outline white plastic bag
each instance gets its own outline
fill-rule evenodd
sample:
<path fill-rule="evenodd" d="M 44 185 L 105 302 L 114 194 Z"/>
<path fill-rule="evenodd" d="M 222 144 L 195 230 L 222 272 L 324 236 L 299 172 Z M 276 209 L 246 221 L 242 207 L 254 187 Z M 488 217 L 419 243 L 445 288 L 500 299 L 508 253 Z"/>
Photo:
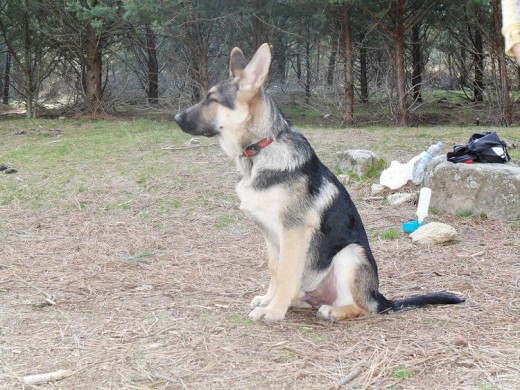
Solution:
<path fill-rule="evenodd" d="M 407 163 L 403 164 L 397 161 L 391 161 L 390 166 L 381 173 L 380 184 L 385 186 L 391 189 L 397 189 L 401 187 L 406 184 L 410 180 L 412 180 L 413 175 L 413 171 L 415 162 L 421 159 L 426 152 L 423 152 L 413 158 L 409 161 Z"/>

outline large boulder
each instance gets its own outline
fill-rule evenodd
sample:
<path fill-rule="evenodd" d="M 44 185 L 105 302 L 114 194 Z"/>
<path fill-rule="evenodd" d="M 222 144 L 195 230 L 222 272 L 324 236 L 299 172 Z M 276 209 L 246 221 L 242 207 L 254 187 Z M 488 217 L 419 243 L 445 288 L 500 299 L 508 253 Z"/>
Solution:
<path fill-rule="evenodd" d="M 356 149 L 352 149 L 336 153 L 336 159 L 335 168 L 342 172 L 349 172 L 354 173 L 359 176 L 365 176 L 373 169 L 379 169 L 382 161 L 375 153 L 369 150 Z"/>
<path fill-rule="evenodd" d="M 424 180 L 424 185 L 432 189 L 432 194 L 430 206 L 449 213 L 456 214 L 462 212 L 470 212 L 477 215 L 483 214 L 492 219 L 513 220 L 520 220 L 520 167 L 510 164 L 498 164 L 480 163 L 468 164 L 447 162 L 445 155 L 436 157 L 427 165 Z"/>

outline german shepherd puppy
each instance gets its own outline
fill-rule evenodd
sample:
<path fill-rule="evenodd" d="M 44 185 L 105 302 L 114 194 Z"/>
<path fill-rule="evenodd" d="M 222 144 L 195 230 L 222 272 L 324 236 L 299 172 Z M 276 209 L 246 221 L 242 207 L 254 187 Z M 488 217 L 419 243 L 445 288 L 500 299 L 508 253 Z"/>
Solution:
<path fill-rule="evenodd" d="M 263 44 L 248 64 L 240 48 L 233 48 L 230 57 L 230 78 L 211 88 L 204 100 L 177 114 L 174 119 L 183 131 L 196 136 L 217 137 L 225 153 L 235 161 L 241 176 L 236 188 L 241 203 L 240 208 L 250 214 L 263 233 L 266 243 L 271 280 L 266 293 L 253 298 L 249 318 L 255 320 L 278 321 L 284 318 L 289 307 L 316 307 L 319 318 L 334 321 L 380 313 L 420 307 L 431 304 L 457 304 L 463 302 L 461 298 L 448 293 L 435 293 L 392 301 L 380 294 L 377 268 L 361 218 L 346 189 L 319 159 L 305 137 L 291 128 L 273 101 L 262 91 L 272 59 L 269 44 Z"/>

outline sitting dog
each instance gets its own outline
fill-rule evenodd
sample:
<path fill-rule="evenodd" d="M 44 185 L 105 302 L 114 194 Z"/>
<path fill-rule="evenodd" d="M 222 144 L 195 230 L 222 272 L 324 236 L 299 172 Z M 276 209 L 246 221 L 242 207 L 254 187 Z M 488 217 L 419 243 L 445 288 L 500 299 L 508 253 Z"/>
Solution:
<path fill-rule="evenodd" d="M 263 86 L 267 77 L 271 61 L 271 53 L 268 44 L 263 44 L 248 64 L 240 48 L 233 48 L 230 58 L 230 78 L 212 87 L 202 101 L 177 114 L 174 119 L 183 131 L 196 136 L 217 137 L 225 153 L 235 161 L 241 176 L 236 188 L 241 204 L 240 208 L 250 214 L 263 233 L 266 242 L 271 279 L 266 294 L 253 298 L 249 317 L 253 320 L 279 321 L 284 318 L 289 307 L 317 307 L 319 318 L 333 321 L 436 304 L 458 304 L 464 300 L 450 293 L 435 293 L 392 301 L 380 294 L 377 266 L 360 216 L 346 189 L 319 159 L 305 137 L 291 128 L 273 101 L 264 93 Z"/>

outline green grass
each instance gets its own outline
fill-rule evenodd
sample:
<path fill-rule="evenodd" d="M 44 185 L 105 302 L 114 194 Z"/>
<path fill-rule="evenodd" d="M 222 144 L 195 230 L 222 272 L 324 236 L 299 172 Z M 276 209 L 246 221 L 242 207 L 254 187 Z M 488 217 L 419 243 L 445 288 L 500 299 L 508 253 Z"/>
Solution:
<path fill-rule="evenodd" d="M 475 215 L 473 211 L 469 210 L 459 210 L 461 211 L 457 211 L 456 214 L 458 217 L 465 218 L 469 218 L 474 216 Z"/>
<path fill-rule="evenodd" d="M 285 349 L 287 350 L 280 351 L 275 354 L 274 353 L 273 359 L 275 362 L 284 363 L 288 363 L 296 361 L 299 357 L 297 353 L 293 351 L 289 350 Z"/>
<path fill-rule="evenodd" d="M 400 368 L 395 368 L 392 373 L 392 377 L 396 378 L 397 379 L 407 379 L 411 377 L 411 374 L 408 368 L 402 367 L 398 367 Z"/>
<path fill-rule="evenodd" d="M 244 316 L 234 313 L 228 315 L 228 319 L 231 323 L 236 325 L 239 326 L 251 326 L 255 324 L 255 322 Z"/>
<path fill-rule="evenodd" d="M 100 121 L 78 121 L 32 120 L 23 120 L 0 121 L 0 136 L 3 141 L 0 145 L 0 163 L 6 163 L 18 170 L 17 174 L 10 175 L 0 174 L 0 204 L 8 205 L 14 202 L 35 209 L 43 207 L 77 207 L 78 202 L 76 198 L 93 193 L 98 193 L 120 186 L 128 187 L 126 182 L 131 180 L 134 184 L 131 193 L 119 194 L 106 205 L 110 208 L 119 205 L 124 208 L 126 203 L 143 191 L 154 191 L 153 177 L 167 168 L 167 152 L 160 148 L 181 143 L 190 138 L 170 123 L 145 120 L 121 121 L 110 120 Z M 60 136 L 50 137 L 45 133 L 60 130 Z M 26 134 L 15 134 L 25 128 Z"/>
<path fill-rule="evenodd" d="M 490 384 L 486 383 L 482 383 L 478 385 L 478 389 L 481 390 L 496 390 L 497 388 Z"/>
<path fill-rule="evenodd" d="M 380 235 L 381 238 L 386 240 L 390 240 L 399 238 L 401 233 L 400 232 L 398 229 L 394 228 L 391 228 L 387 230 L 382 232 Z"/>
<path fill-rule="evenodd" d="M 145 250 L 145 251 L 133 254 L 127 253 L 117 253 L 116 256 L 119 259 L 125 262 L 134 263 L 147 263 L 149 258 L 154 256 L 157 252 L 154 250 Z"/>
<path fill-rule="evenodd" d="M 221 229 L 226 227 L 230 225 L 233 221 L 233 217 L 230 215 L 226 215 L 228 214 L 219 216 L 217 222 L 213 225 L 217 228 Z"/>
<path fill-rule="evenodd" d="M 167 199 L 165 200 L 159 200 L 158 203 L 159 211 L 162 213 L 168 213 L 173 211 L 174 210 L 181 208 L 183 204 L 181 199 Z"/>
<path fill-rule="evenodd" d="M 337 176 L 344 174 L 357 181 L 362 182 L 373 181 L 373 179 L 379 178 L 382 172 L 385 168 L 387 164 L 384 159 L 380 159 L 378 163 L 370 168 L 365 175 L 361 175 L 361 176 L 356 173 L 352 171 L 344 171 L 338 168 L 332 168 L 333 172 Z"/>
<path fill-rule="evenodd" d="M 371 167 L 368 172 L 367 171 L 366 177 L 370 179 L 380 177 L 381 173 L 385 168 L 387 164 L 385 160 L 384 159 L 380 159 L 377 165 Z"/>
<path fill-rule="evenodd" d="M 182 187 L 190 175 L 195 175 L 205 168 L 201 164 L 188 164 L 183 168 L 189 175 L 173 174 L 172 153 L 163 147 L 182 147 L 184 142 L 190 138 L 171 123 L 144 119 L 130 120 L 37 120 L 15 119 L 0 121 L 0 163 L 6 163 L 18 170 L 16 174 L 8 175 L 0 173 L 0 205 L 5 206 L 14 204 L 32 209 L 57 208 L 87 210 L 96 206 L 103 210 L 133 210 L 135 199 L 143 199 L 143 195 L 156 195 L 167 182 L 169 186 Z M 323 147 L 319 143 L 313 142 L 326 163 L 335 151 L 362 147 L 378 153 L 381 157 L 397 151 L 399 158 L 410 157 L 424 149 L 435 140 L 443 140 L 447 144 L 465 142 L 474 129 L 451 126 L 404 128 L 374 126 L 360 130 L 371 135 L 365 138 L 361 135 L 354 136 L 348 146 L 341 142 Z M 208 206 L 222 195 L 214 191 L 206 191 L 189 198 L 158 196 L 155 206 L 165 213 L 181 208 L 193 209 Z M 519 141 L 518 128 L 500 128 L 499 132 L 502 138 Z M 379 167 L 374 167 L 362 180 L 368 181 L 377 178 L 385 164 L 384 160 Z M 214 223 L 219 227 L 225 227 L 232 222 L 223 217 Z M 95 206 L 88 199 L 93 196 L 104 200 L 104 204 Z M 305 109 L 307 117 L 318 117 L 320 113 Z M 511 155 L 520 158 L 520 149 L 511 150 Z M 350 131 L 338 127 L 338 137 Z M 319 133 L 318 128 L 308 128 L 306 132 Z M 495 129 L 481 126 L 480 131 Z M 391 154 L 387 160 L 395 158 Z M 26 134 L 19 134 L 23 129 Z"/>
<path fill-rule="evenodd" d="M 441 210 L 438 208 L 434 207 L 430 207 L 429 210 L 429 214 L 434 215 L 439 215 L 441 214 Z"/>

